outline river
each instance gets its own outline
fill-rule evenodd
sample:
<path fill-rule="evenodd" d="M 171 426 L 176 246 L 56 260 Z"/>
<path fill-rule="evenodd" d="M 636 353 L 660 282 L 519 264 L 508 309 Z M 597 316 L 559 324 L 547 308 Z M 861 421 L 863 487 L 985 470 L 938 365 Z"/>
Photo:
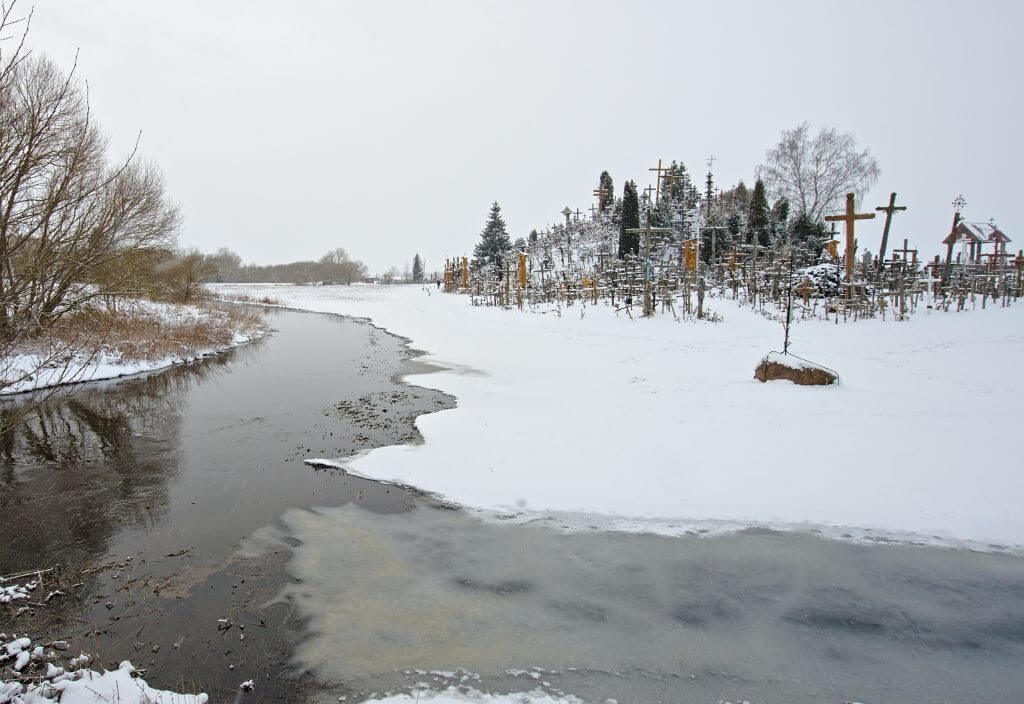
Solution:
<path fill-rule="evenodd" d="M 909 702 L 1024 701 L 1024 561 L 1015 556 L 902 545 L 861 545 L 757 529 L 713 538 L 591 532 L 570 534 L 540 526 L 485 523 L 417 492 L 303 464 L 308 457 L 341 457 L 386 444 L 419 441 L 412 419 L 453 405 L 451 397 L 399 381 L 422 365 L 401 340 L 362 321 L 290 311 L 274 311 L 274 336 L 206 361 L 136 378 L 89 385 L 57 396 L 2 436 L 0 475 L 0 574 L 58 565 L 51 579 L 70 593 L 11 620 L 3 629 L 69 639 L 109 668 L 125 658 L 146 669 L 150 685 L 210 692 L 212 702 L 231 701 L 239 681 L 254 678 L 258 689 L 245 701 L 356 701 L 426 683 L 433 687 L 468 686 L 491 692 L 542 690 L 592 701 Z"/>

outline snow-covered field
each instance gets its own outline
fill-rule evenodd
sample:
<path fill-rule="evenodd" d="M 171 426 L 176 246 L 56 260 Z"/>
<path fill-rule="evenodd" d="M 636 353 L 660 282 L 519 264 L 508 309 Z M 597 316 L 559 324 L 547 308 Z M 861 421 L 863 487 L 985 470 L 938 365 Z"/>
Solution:
<path fill-rule="evenodd" d="M 71 383 L 95 381 L 159 370 L 177 364 L 190 362 L 249 342 L 265 334 L 265 330 L 236 330 L 224 345 L 191 349 L 182 354 L 161 355 L 148 358 L 127 358 L 115 341 L 108 342 L 94 355 L 76 353 L 71 361 L 66 361 L 61 354 L 55 360 L 50 350 L 34 350 L 0 359 L 0 378 L 15 381 L 9 384 L 0 384 L 0 395 L 14 394 Z M 165 326 L 184 325 L 197 321 L 210 320 L 222 314 L 217 310 L 187 305 L 179 305 L 141 300 L 124 302 L 137 314 L 157 319 Z"/>
<path fill-rule="evenodd" d="M 793 351 L 840 372 L 838 387 L 800 387 L 784 381 L 761 384 L 753 379 L 754 368 L 768 351 L 782 349 L 782 326 L 721 298 L 708 301 L 724 323 L 677 323 L 669 317 L 631 320 L 604 307 L 576 306 L 544 314 L 471 307 L 467 299 L 416 286 L 289 287 L 220 286 L 221 292 L 271 296 L 287 307 L 362 317 L 408 339 L 442 370 L 410 379 L 455 395 L 459 407 L 418 418 L 425 444 L 378 449 L 342 463 L 352 473 L 417 486 L 496 519 L 518 521 L 543 520 L 558 528 L 665 532 L 726 531 L 753 524 L 821 531 L 827 535 L 852 539 L 889 539 L 1019 550 L 1024 546 L 1024 477 L 1019 440 L 1024 392 L 1024 306 L 950 313 L 922 311 L 908 322 L 869 320 L 837 325 L 814 320 L 793 326 Z"/>

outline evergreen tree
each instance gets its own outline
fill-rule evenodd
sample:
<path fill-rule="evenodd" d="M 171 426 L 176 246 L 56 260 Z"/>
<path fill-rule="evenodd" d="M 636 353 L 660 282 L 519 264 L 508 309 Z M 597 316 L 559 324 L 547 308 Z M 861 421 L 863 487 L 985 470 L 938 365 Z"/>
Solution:
<path fill-rule="evenodd" d="M 732 191 L 732 197 L 737 206 L 741 208 L 745 213 L 749 208 L 751 197 L 750 192 L 741 179 Z"/>
<path fill-rule="evenodd" d="M 481 239 L 474 249 L 474 257 L 477 263 L 483 265 L 488 264 L 501 266 L 506 256 L 512 249 L 512 244 L 506 229 L 505 223 L 501 216 L 501 208 L 496 200 L 492 205 L 485 227 L 481 234 Z"/>
<path fill-rule="evenodd" d="M 753 243 L 756 236 L 756 243 L 762 246 L 770 245 L 771 221 L 771 215 L 768 204 L 763 183 L 759 178 L 756 183 L 751 197 L 747 221 L 747 237 L 749 242 Z"/>
<path fill-rule="evenodd" d="M 640 228 L 640 217 L 639 202 L 636 184 L 632 181 L 628 181 L 624 187 L 624 193 L 622 201 L 622 214 L 621 218 L 618 257 L 623 258 L 627 253 L 639 254 L 639 236 L 637 232 L 627 233 L 626 229 Z"/>
<path fill-rule="evenodd" d="M 825 243 L 830 237 L 828 231 L 823 222 L 814 220 L 808 213 L 802 213 L 794 220 L 790 228 L 790 235 L 793 242 L 799 249 L 805 252 L 805 257 L 811 261 L 817 261 L 823 249 Z"/>
<path fill-rule="evenodd" d="M 602 171 L 599 180 L 599 189 L 603 189 L 604 193 L 599 198 L 598 207 L 599 211 L 603 213 L 614 201 L 614 187 L 612 179 L 607 171 Z"/>
<path fill-rule="evenodd" d="M 413 260 L 412 269 L 412 281 L 415 283 L 422 283 L 424 279 L 424 265 L 420 255 L 416 253 Z"/>
<path fill-rule="evenodd" d="M 771 238 L 773 246 L 782 244 L 788 241 L 788 236 L 789 232 L 788 223 L 789 201 L 784 197 L 777 200 L 771 211 Z"/>

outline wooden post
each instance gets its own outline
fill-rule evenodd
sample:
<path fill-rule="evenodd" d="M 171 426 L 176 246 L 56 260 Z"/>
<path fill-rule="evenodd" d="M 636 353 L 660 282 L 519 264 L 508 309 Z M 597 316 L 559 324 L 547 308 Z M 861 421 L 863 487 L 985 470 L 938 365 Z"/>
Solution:
<path fill-rule="evenodd" d="M 468 288 L 469 284 L 469 271 L 468 258 L 464 256 L 462 259 L 462 284 L 463 288 Z"/>
<path fill-rule="evenodd" d="M 876 211 L 884 211 L 886 215 L 879 256 L 879 260 L 878 269 L 882 268 L 885 256 L 889 232 L 893 213 L 897 211 L 906 211 L 906 206 L 895 206 L 896 194 L 894 191 L 890 196 L 890 200 L 888 205 L 883 207 L 876 207 Z"/>
<path fill-rule="evenodd" d="M 651 238 L 651 229 L 649 225 L 645 230 L 644 249 L 644 302 L 644 315 L 649 316 L 653 314 L 653 309 L 651 297 L 651 286 L 650 277 L 651 273 L 650 266 Z"/>
<path fill-rule="evenodd" d="M 1022 290 L 1022 277 L 1024 277 L 1024 250 L 1019 250 L 1017 257 L 1015 259 L 1015 263 L 1017 271 L 1017 288 L 1016 297 L 1018 297 L 1024 293 Z"/>
<path fill-rule="evenodd" d="M 705 280 L 703 276 L 699 276 L 697 283 L 697 298 L 698 302 L 697 311 L 697 319 L 703 319 L 703 306 L 705 290 Z"/>
<path fill-rule="evenodd" d="M 854 193 L 848 193 L 846 197 L 846 208 L 845 213 L 838 215 L 826 216 L 825 221 L 841 221 L 845 223 L 846 246 L 845 252 L 846 256 L 846 272 L 847 288 L 846 297 L 848 302 L 852 297 L 855 250 L 855 222 L 858 220 L 875 218 L 875 213 L 867 213 L 859 214 L 855 212 Z"/>

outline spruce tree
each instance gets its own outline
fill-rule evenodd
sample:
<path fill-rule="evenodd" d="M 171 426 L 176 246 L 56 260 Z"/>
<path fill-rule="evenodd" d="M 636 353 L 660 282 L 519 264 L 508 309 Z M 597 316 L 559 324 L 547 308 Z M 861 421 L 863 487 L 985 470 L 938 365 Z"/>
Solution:
<path fill-rule="evenodd" d="M 416 253 L 413 260 L 412 271 L 412 279 L 414 283 L 422 283 L 424 276 L 424 267 L 423 262 L 419 254 Z"/>
<path fill-rule="evenodd" d="M 770 245 L 771 221 L 771 215 L 768 204 L 763 183 L 759 178 L 756 183 L 751 197 L 747 221 L 747 238 L 750 243 L 756 243 L 762 246 Z"/>
<path fill-rule="evenodd" d="M 614 201 L 614 187 L 612 179 L 607 171 L 603 171 L 599 178 L 599 188 L 604 192 L 599 197 L 598 208 L 600 212 L 604 212 Z"/>
<path fill-rule="evenodd" d="M 479 265 L 490 265 L 501 266 L 507 255 L 512 249 L 512 244 L 506 229 L 505 223 L 501 216 L 501 208 L 496 200 L 492 205 L 485 227 L 481 234 L 481 239 L 474 249 L 474 258 Z"/>
<path fill-rule="evenodd" d="M 814 220 L 808 213 L 802 213 L 796 217 L 790 228 L 790 234 L 794 244 L 805 253 L 805 257 L 811 261 L 817 261 L 824 247 L 824 243 L 830 238 L 829 233 L 823 222 Z"/>
<path fill-rule="evenodd" d="M 640 219 L 639 200 L 636 185 L 632 180 L 625 183 L 622 204 L 622 214 L 621 219 L 618 258 L 623 258 L 627 253 L 639 254 L 639 234 L 635 232 L 627 233 L 627 229 L 640 228 Z"/>
<path fill-rule="evenodd" d="M 788 222 L 789 204 L 787 199 L 784 197 L 778 200 L 773 207 L 771 213 L 772 222 L 771 226 L 772 244 L 776 245 L 784 243 L 788 241 Z"/>

